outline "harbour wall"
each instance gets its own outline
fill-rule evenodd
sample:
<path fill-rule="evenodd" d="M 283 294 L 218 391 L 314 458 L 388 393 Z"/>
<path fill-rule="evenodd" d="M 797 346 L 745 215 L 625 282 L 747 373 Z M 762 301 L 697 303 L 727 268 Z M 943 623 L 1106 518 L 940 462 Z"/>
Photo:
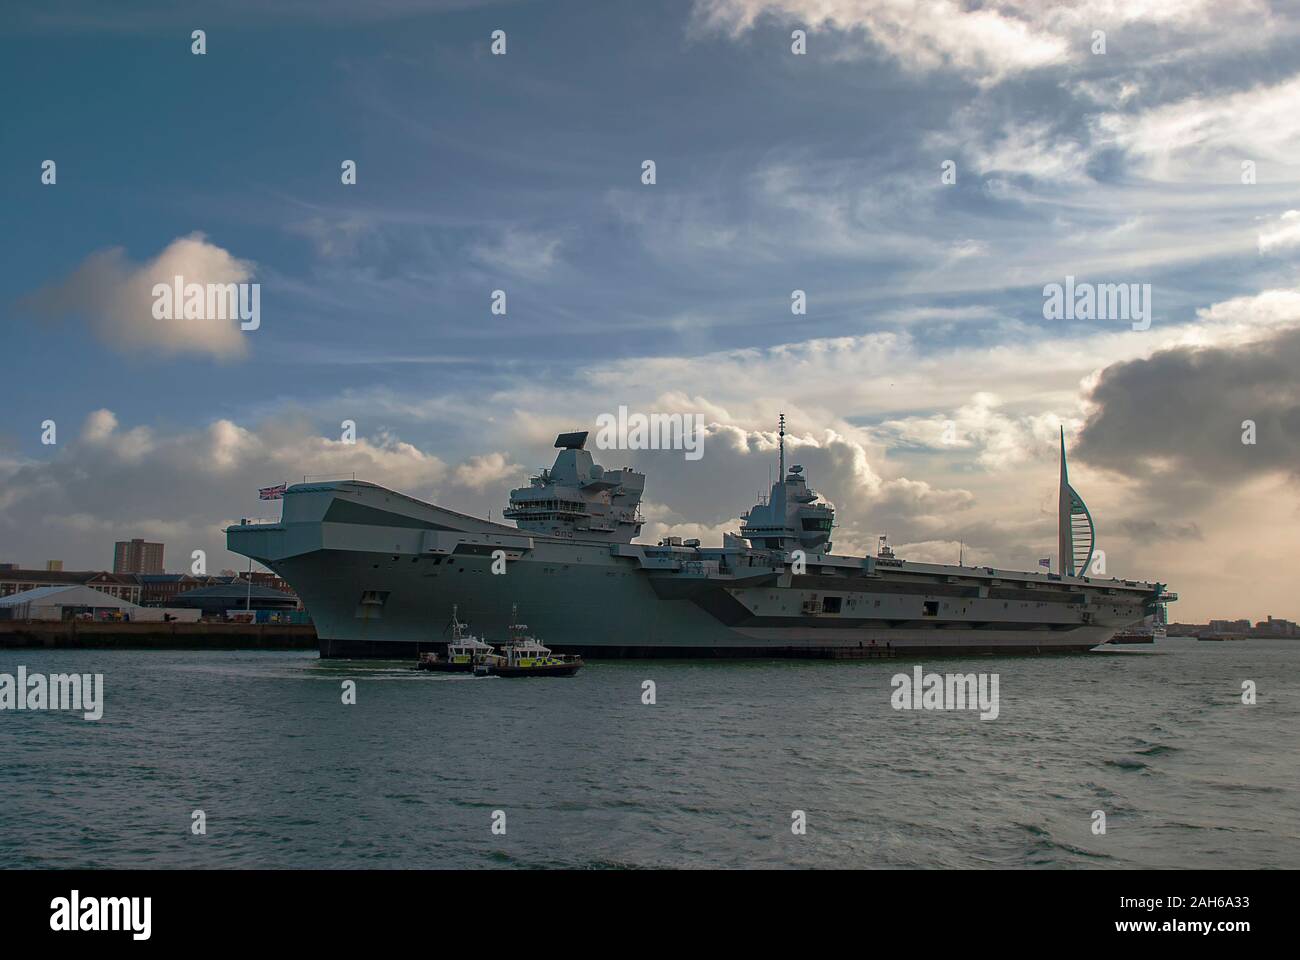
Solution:
<path fill-rule="evenodd" d="M 317 649 L 316 633 L 313 625 L 229 623 L 39 621 L 0 621 L 0 649 L 35 648 L 184 649 Z"/>

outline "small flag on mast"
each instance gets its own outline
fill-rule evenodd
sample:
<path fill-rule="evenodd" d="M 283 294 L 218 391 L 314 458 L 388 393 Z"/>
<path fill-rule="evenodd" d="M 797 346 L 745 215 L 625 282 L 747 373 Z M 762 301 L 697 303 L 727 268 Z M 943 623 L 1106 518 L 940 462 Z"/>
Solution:
<path fill-rule="evenodd" d="M 259 488 L 259 500 L 275 500 L 282 499 L 287 488 L 287 482 L 282 482 L 281 484 L 264 488 Z"/>
<path fill-rule="evenodd" d="M 1039 566 L 1050 569 L 1050 558 L 1042 558 L 1038 560 Z"/>

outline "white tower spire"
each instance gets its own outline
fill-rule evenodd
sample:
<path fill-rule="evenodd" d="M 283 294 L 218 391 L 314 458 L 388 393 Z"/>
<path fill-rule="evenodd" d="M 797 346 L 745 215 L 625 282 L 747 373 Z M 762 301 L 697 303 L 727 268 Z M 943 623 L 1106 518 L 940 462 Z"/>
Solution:
<path fill-rule="evenodd" d="M 1083 500 L 1069 483 L 1063 431 L 1062 425 L 1060 444 L 1060 467 L 1058 521 L 1058 568 L 1062 576 L 1083 576 L 1088 573 L 1095 551 L 1095 528 L 1090 513 Z"/>

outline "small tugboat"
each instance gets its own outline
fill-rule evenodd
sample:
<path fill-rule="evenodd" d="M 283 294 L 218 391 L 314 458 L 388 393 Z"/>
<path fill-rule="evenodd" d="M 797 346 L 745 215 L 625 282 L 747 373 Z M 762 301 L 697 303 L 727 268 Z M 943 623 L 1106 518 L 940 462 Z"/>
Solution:
<path fill-rule="evenodd" d="M 1139 625 L 1118 632 L 1106 643 L 1113 644 L 1149 644 L 1165 640 L 1167 635 L 1167 628 L 1161 616 L 1157 615 L 1152 617 L 1147 617 Z"/>
<path fill-rule="evenodd" d="M 473 672 L 479 676 L 524 677 L 573 677 L 584 664 L 580 657 L 553 654 L 550 649 L 526 634 L 527 625 L 517 622 L 517 604 L 512 609 L 512 624 L 508 627 L 510 639 L 502 645 L 500 653 L 488 653 L 475 658 Z"/>
<path fill-rule="evenodd" d="M 492 646 L 467 632 L 467 626 L 459 621 L 457 615 L 457 607 L 453 604 L 452 619 L 450 626 L 452 633 L 445 656 L 430 652 L 422 654 L 414 669 L 441 672 L 473 672 L 478 658 L 492 655 L 494 650 Z"/>

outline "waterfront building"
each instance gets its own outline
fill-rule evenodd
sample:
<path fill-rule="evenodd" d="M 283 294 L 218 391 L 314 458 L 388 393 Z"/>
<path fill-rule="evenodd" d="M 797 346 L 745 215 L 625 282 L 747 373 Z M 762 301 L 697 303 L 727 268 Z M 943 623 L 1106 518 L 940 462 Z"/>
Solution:
<path fill-rule="evenodd" d="M 229 611 L 258 610 L 291 611 L 297 609 L 299 605 L 297 598 L 272 588 L 249 584 L 245 581 L 202 587 L 177 594 L 172 601 L 175 606 L 200 609 L 204 617 L 223 616 Z"/>
<path fill-rule="evenodd" d="M 79 585 L 50 585 L 24 591 L 0 598 L 0 620 L 62 621 L 80 619 L 150 622 L 173 620 L 198 621 L 198 611 L 190 609 L 168 609 L 143 607 L 96 589 Z"/>
<path fill-rule="evenodd" d="M 17 593 L 47 586 L 60 585 L 87 586 L 128 602 L 141 603 L 142 586 L 135 577 L 114 574 L 103 571 L 63 571 L 11 569 L 0 571 L 0 597 L 10 596 Z"/>
<path fill-rule="evenodd" d="M 115 543 L 113 572 L 119 574 L 160 574 L 164 573 L 163 562 L 164 544 L 148 542 L 137 538 L 129 541 L 119 541 Z"/>
<path fill-rule="evenodd" d="M 1300 625 L 1293 621 L 1279 618 L 1275 619 L 1271 614 L 1266 621 L 1260 621 L 1255 626 L 1255 634 L 1261 636 L 1288 637 L 1295 637 L 1300 636 Z"/>

